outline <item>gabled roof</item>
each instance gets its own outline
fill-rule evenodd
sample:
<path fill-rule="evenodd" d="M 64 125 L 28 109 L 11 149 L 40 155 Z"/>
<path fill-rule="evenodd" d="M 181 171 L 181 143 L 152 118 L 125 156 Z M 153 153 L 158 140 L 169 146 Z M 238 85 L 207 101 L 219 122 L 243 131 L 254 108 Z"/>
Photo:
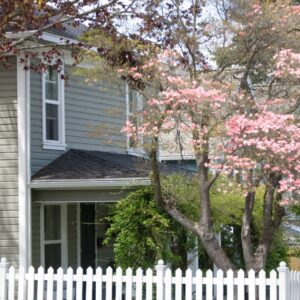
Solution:
<path fill-rule="evenodd" d="M 76 40 L 84 34 L 84 32 L 88 30 L 88 28 L 86 25 L 82 24 L 76 25 L 78 26 L 73 26 L 72 24 L 69 23 L 63 24 L 63 29 L 50 28 L 45 31 L 59 36 L 61 36 L 67 38 L 74 39 Z"/>

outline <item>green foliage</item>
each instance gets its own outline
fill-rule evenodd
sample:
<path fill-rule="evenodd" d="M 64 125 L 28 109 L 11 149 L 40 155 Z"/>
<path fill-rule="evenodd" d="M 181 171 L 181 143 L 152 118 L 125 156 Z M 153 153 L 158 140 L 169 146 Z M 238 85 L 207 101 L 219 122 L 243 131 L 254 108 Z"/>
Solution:
<path fill-rule="evenodd" d="M 109 218 L 111 225 L 106 234 L 105 243 L 109 243 L 113 239 L 114 243 L 115 260 L 117 265 L 123 268 L 131 267 L 134 268 L 141 267 L 145 269 L 154 265 L 159 259 L 163 259 L 173 265 L 180 267 L 185 267 L 185 260 L 183 254 L 192 246 L 187 237 L 184 230 L 162 211 L 157 206 L 154 200 L 153 192 L 151 187 L 146 187 L 130 193 L 125 199 L 118 202 L 114 208 L 112 214 Z M 178 242 L 182 243 L 182 238 L 187 241 L 177 248 Z"/>
<path fill-rule="evenodd" d="M 288 251 L 288 247 L 284 240 L 282 231 L 278 231 L 273 240 L 271 248 L 268 256 L 267 259 L 265 270 L 267 271 L 271 271 L 273 269 L 277 268 L 280 262 L 283 261 L 287 262 L 289 261 L 288 257 L 289 255 Z"/>
<path fill-rule="evenodd" d="M 179 267 L 183 269 L 187 267 L 186 255 L 187 251 L 195 249 L 196 236 L 188 232 L 159 208 L 154 200 L 154 195 L 151 187 L 146 187 L 131 193 L 124 199 L 118 202 L 113 208 L 109 221 L 111 225 L 106 234 L 106 243 L 113 241 L 116 264 L 124 268 L 131 267 L 135 268 L 140 267 L 146 268 L 154 266 L 158 259 L 163 259 L 175 268 Z M 226 177 L 220 177 L 211 191 L 211 197 L 212 217 L 216 233 L 221 232 L 223 249 L 235 264 L 240 268 L 244 268 L 241 240 L 241 223 L 244 206 L 244 196 L 238 184 Z M 182 213 L 195 221 L 199 220 L 199 198 L 197 178 L 193 177 L 186 177 L 176 174 L 162 178 L 163 193 L 173 200 Z M 287 248 L 283 241 L 282 233 L 278 232 L 273 242 L 267 262 L 267 270 L 277 267 L 279 262 L 283 260 L 287 261 Z M 257 191 L 257 197 L 253 214 L 252 237 L 254 248 L 257 244 L 263 220 L 263 199 L 264 189 L 262 185 Z M 201 244 L 198 240 L 201 269 L 207 269 L 212 267 L 212 263 L 207 256 Z"/>
<path fill-rule="evenodd" d="M 300 258 L 300 248 L 298 247 L 292 247 L 294 248 L 290 248 L 288 253 L 290 257 L 296 257 Z"/>
<path fill-rule="evenodd" d="M 298 204 L 296 204 L 289 207 L 289 209 L 290 211 L 298 216 L 300 216 L 300 205 Z"/>

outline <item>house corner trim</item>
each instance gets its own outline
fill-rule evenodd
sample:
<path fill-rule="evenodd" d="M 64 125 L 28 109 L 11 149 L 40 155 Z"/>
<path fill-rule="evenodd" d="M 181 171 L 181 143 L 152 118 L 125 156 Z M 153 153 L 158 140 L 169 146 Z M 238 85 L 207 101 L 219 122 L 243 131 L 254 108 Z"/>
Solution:
<path fill-rule="evenodd" d="M 31 242 L 30 244 L 31 236 L 30 232 L 31 216 L 31 207 L 30 190 L 27 186 L 30 177 L 29 135 L 30 135 L 29 128 L 29 109 L 30 87 L 30 70 L 24 70 L 24 65 L 20 60 L 25 58 L 24 52 L 20 54 L 17 57 L 17 100 L 18 122 L 18 189 L 19 211 L 19 266 L 27 269 L 31 262 Z"/>

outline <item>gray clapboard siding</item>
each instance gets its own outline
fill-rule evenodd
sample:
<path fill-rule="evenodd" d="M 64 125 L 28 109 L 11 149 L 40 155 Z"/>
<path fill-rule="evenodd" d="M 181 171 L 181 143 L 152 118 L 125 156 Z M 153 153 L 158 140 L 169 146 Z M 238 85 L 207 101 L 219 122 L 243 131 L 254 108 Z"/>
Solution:
<path fill-rule="evenodd" d="M 120 132 L 124 125 L 126 116 L 125 87 L 114 87 L 104 88 L 103 85 L 87 85 L 78 77 L 72 74 L 71 75 L 65 88 L 65 120 L 66 142 L 68 148 L 87 150 L 95 150 L 120 153 L 126 153 L 126 136 Z M 31 168 L 33 174 L 62 154 L 64 151 L 54 150 L 45 150 L 42 146 L 42 94 L 41 75 L 33 72 L 31 74 Z M 97 131 L 97 135 L 93 134 Z"/>
<path fill-rule="evenodd" d="M 18 196 L 18 162 L 17 119 L 17 81 L 16 62 L 12 60 L 12 66 L 8 69 L 0 68 L 0 257 L 6 257 L 10 263 L 18 267 L 19 251 L 19 247 Z"/>

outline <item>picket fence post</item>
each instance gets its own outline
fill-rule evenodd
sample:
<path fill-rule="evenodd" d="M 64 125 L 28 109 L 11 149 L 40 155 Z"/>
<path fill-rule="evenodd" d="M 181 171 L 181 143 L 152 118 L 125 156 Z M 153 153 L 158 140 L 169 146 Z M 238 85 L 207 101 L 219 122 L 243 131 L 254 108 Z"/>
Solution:
<path fill-rule="evenodd" d="M 292 300 L 290 299 L 289 298 L 289 269 L 286 264 L 285 262 L 280 262 L 279 266 L 277 269 L 277 270 L 279 274 L 279 300 Z"/>
<path fill-rule="evenodd" d="M 7 286 L 6 275 L 8 271 L 8 268 L 9 264 L 6 259 L 7 258 L 2 257 L 0 263 L 0 300 L 6 300 L 7 294 Z"/>
<path fill-rule="evenodd" d="M 156 272 L 156 281 L 157 279 L 156 286 L 156 299 L 159 300 L 164 300 L 164 281 L 165 273 L 167 266 L 165 265 L 163 260 L 159 260 L 157 265 L 155 266 Z"/>

